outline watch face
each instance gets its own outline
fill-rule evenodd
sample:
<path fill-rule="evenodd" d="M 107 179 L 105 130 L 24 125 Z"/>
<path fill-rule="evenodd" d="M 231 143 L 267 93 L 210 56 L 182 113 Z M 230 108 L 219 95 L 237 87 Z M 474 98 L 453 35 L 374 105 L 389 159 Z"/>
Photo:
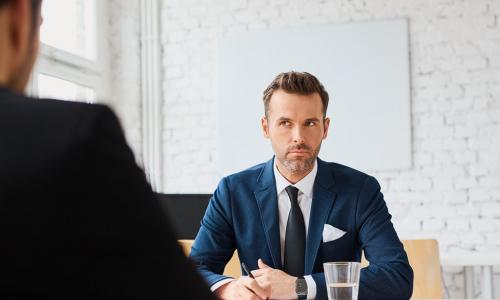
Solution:
<path fill-rule="evenodd" d="M 299 295 L 307 295 L 307 283 L 305 279 L 303 278 L 298 278 L 296 281 L 296 294 Z"/>

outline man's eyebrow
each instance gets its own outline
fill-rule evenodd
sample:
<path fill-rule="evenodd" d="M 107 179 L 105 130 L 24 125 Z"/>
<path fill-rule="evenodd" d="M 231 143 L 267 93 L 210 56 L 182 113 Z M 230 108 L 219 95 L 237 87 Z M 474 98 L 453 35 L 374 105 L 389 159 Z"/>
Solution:
<path fill-rule="evenodd" d="M 281 117 L 276 120 L 278 121 L 291 121 L 291 119 L 286 117 Z"/>
<path fill-rule="evenodd" d="M 306 122 L 319 122 L 320 120 L 318 118 L 314 117 L 313 118 L 309 118 L 304 121 Z"/>

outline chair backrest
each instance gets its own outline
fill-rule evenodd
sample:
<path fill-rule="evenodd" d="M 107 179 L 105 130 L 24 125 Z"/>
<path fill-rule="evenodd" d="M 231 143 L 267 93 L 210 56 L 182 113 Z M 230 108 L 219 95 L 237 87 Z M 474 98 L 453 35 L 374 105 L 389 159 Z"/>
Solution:
<path fill-rule="evenodd" d="M 223 274 L 234 278 L 239 278 L 241 275 L 241 270 L 240 263 L 237 252 L 236 250 L 233 254 L 232 258 L 230 260 L 226 265 Z M 178 241 L 182 248 L 186 256 L 189 256 L 194 240 L 180 240 Z"/>
<path fill-rule="evenodd" d="M 425 239 L 421 240 L 403 240 L 402 242 L 408 256 L 409 262 L 414 272 L 413 294 L 411 298 L 418 299 L 416 298 L 435 299 L 441 299 L 443 294 L 438 244 L 436 240 L 430 239 Z M 366 267 L 369 263 L 363 255 L 361 263 L 362 267 Z"/>

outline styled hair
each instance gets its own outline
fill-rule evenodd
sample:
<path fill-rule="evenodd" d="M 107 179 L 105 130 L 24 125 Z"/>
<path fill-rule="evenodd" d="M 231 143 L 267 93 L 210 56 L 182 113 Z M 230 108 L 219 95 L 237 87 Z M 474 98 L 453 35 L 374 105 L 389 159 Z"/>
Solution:
<path fill-rule="evenodd" d="M 37 24 L 36 25 L 37 18 L 37 14 L 39 11 L 41 4 L 42 0 L 29 0 L 31 4 L 31 13 L 32 29 L 34 29 Z M 10 0 L 0 0 L 0 8 L 2 8 L 2 7 L 10 2 Z"/>
<path fill-rule="evenodd" d="M 42 1 L 43 0 L 31 0 L 32 8 L 36 9 L 37 8 L 39 7 Z M 0 6 L 2 6 L 7 3 L 11 1 L 9 0 L 0 0 Z"/>
<path fill-rule="evenodd" d="M 264 91 L 263 94 L 263 99 L 266 117 L 269 118 L 269 103 L 272 96 L 275 91 L 282 90 L 289 93 L 304 95 L 310 95 L 316 93 L 320 94 L 323 108 L 323 116 L 326 117 L 326 113 L 329 101 L 329 96 L 323 85 L 321 83 L 314 75 L 306 72 L 299 72 L 291 71 L 278 74 Z"/>

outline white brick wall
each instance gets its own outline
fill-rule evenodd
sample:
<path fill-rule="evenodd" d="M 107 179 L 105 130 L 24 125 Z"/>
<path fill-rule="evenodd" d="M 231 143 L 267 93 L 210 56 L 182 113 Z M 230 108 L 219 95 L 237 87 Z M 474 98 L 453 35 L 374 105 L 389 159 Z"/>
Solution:
<path fill-rule="evenodd" d="M 342 0 L 336 1 L 314 0 L 166 0 L 161 3 L 164 82 L 163 174 L 165 193 L 212 193 L 219 179 L 216 175 L 215 110 L 214 87 L 216 48 L 216 37 L 231 33 L 309 25 L 397 18 L 408 18 L 409 25 L 411 74 L 413 167 L 407 170 L 373 173 L 380 181 L 397 229 L 402 238 L 432 237 L 438 239 L 443 253 L 479 251 L 500 251 L 500 0 Z M 127 116 L 126 127 L 133 143 L 140 145 L 139 107 L 131 102 L 123 114 Z M 463 297 L 463 275 L 457 268 L 448 268 L 445 279 L 451 297 Z M 123 81 L 130 83 L 135 77 L 129 74 Z M 332 100 L 331 110 L 335 110 L 335 99 Z M 118 98 L 130 96 L 124 92 Z M 117 6 L 124 7 L 117 1 L 113 0 Z M 499 275 L 495 286 L 500 286 Z"/>
<path fill-rule="evenodd" d="M 413 142 L 414 166 L 409 170 L 374 174 L 382 182 L 387 201 L 392 205 L 409 203 L 415 208 L 394 216 L 401 236 L 415 229 L 398 225 L 417 216 L 422 225 L 421 231 L 454 231 L 448 227 L 447 218 L 460 214 L 468 223 L 489 215 L 491 223 L 487 230 L 494 232 L 500 231 L 500 214 L 497 207 L 500 202 L 500 106 L 498 102 L 500 86 L 500 37 L 498 21 L 500 6 L 496 0 L 466 1 L 403 0 L 354 1 L 246 0 L 232 1 L 173 0 L 163 2 L 162 15 L 162 43 L 164 47 L 165 88 L 165 184 L 167 192 L 212 192 L 219 178 L 215 178 L 215 110 L 214 87 L 216 38 L 227 33 L 263 30 L 267 28 L 300 26 L 315 23 L 333 23 L 406 17 L 409 21 L 410 30 Z M 499 238 L 485 242 L 500 249 L 500 232 Z M 451 245 L 441 243 L 442 249 L 446 252 Z M 197 167 L 185 167 L 186 163 L 193 163 Z M 330 109 L 335 110 L 335 98 Z M 432 212 L 428 207 L 437 207 Z M 420 206 L 423 213 L 417 213 Z"/>
<path fill-rule="evenodd" d="M 110 91 L 110 99 L 106 99 L 105 103 L 109 103 L 117 114 L 124 128 L 127 139 L 137 158 L 140 163 L 142 156 L 142 138 L 140 90 L 140 26 L 139 28 L 140 15 L 138 14 L 139 2 L 135 0 L 110 0 L 106 2 L 108 15 L 107 22 L 109 32 L 106 35 L 106 46 L 109 47 L 109 65 L 111 82 Z"/>

